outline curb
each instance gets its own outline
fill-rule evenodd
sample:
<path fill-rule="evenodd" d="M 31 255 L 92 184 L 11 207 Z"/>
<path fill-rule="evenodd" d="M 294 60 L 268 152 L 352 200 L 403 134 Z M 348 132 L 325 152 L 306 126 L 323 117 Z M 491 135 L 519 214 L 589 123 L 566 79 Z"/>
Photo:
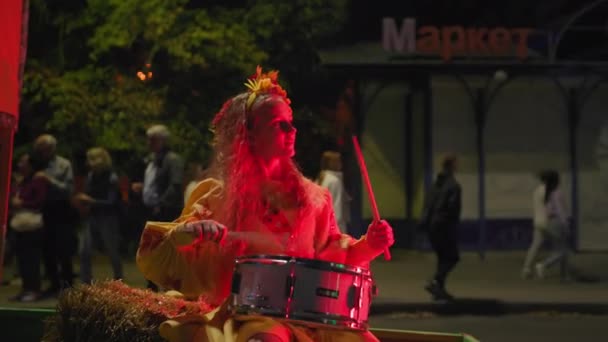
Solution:
<path fill-rule="evenodd" d="M 380 300 L 373 303 L 370 309 L 370 315 L 379 315 L 393 313 L 404 313 L 429 312 L 441 315 L 495 315 L 524 314 L 544 312 L 544 313 L 551 312 L 576 314 L 599 315 L 608 315 L 608 303 L 589 303 L 563 302 L 559 303 L 553 302 L 509 302 L 493 299 L 468 299 L 462 298 L 449 303 L 433 302 L 406 303 L 401 301 Z"/>

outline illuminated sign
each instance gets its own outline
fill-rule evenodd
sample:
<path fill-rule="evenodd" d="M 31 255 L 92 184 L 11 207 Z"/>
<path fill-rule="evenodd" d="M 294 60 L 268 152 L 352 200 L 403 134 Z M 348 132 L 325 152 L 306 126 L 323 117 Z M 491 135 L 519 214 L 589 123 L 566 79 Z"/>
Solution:
<path fill-rule="evenodd" d="M 409 54 L 418 52 L 423 54 L 438 55 L 445 61 L 449 61 L 455 56 L 467 55 L 472 56 L 512 56 L 513 54 L 522 60 L 528 58 L 528 38 L 533 29 L 527 28 L 506 28 L 502 27 L 490 28 L 481 27 L 477 28 L 472 28 L 460 26 L 447 26 L 443 27 L 427 26 L 416 27 L 416 18 L 404 18 L 399 29 L 394 18 L 383 18 L 382 29 L 382 42 L 384 50 L 398 53 Z"/>

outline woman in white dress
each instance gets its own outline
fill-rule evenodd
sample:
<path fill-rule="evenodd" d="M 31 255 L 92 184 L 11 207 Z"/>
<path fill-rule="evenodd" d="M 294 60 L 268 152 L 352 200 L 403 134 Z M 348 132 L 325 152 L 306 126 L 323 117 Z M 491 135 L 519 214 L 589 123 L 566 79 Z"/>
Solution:
<path fill-rule="evenodd" d="M 322 154 L 321 161 L 321 170 L 317 179 L 316 183 L 329 190 L 332 197 L 333 209 L 334 209 L 336 221 L 342 233 L 347 233 L 350 220 L 350 197 L 345 190 L 344 185 L 342 169 L 342 162 L 340 153 L 333 151 L 326 151 Z"/>

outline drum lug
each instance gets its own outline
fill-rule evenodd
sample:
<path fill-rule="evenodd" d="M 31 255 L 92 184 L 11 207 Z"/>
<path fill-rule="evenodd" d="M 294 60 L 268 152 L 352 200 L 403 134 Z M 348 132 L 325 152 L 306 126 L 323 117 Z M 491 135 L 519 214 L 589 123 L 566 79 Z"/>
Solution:
<path fill-rule="evenodd" d="M 233 294 L 237 294 L 240 293 L 241 281 L 241 273 L 236 273 L 233 275 L 231 291 Z"/>
<path fill-rule="evenodd" d="M 293 287 L 295 283 L 295 277 L 292 275 L 290 275 L 286 277 L 285 290 L 285 297 L 288 298 L 292 297 L 293 293 Z"/>
<path fill-rule="evenodd" d="M 355 285 L 351 285 L 349 288 L 347 295 L 347 306 L 352 309 L 358 306 L 360 293 L 360 287 Z"/>

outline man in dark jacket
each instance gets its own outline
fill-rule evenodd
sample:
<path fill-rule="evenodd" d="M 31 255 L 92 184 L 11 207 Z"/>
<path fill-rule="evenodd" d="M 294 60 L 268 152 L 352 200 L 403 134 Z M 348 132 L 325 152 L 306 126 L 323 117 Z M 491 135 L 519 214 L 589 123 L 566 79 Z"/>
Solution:
<path fill-rule="evenodd" d="M 134 192 L 142 194 L 144 204 L 149 211 L 149 220 L 160 221 L 172 221 L 178 217 L 183 206 L 183 191 L 182 187 L 183 179 L 183 162 L 181 157 L 176 153 L 170 150 L 168 142 L 170 135 L 169 130 L 163 125 L 155 125 L 148 129 L 147 134 L 149 148 L 151 153 L 147 160 L 147 165 L 143 179 L 143 183 L 133 183 L 132 188 Z"/>
<path fill-rule="evenodd" d="M 144 176 L 143 183 L 132 183 L 132 191 L 136 193 L 141 193 L 142 197 L 147 213 L 146 217 L 148 221 L 157 221 L 170 222 L 179 217 L 183 204 L 183 171 L 184 167 L 182 159 L 179 155 L 170 150 L 168 141 L 170 137 L 170 133 L 167 127 L 163 125 L 154 125 L 148 129 L 146 133 L 148 140 L 148 144 L 151 154 L 148 158 Z M 148 288 L 156 289 L 156 286 L 148 281 Z"/>
<path fill-rule="evenodd" d="M 423 212 L 421 226 L 428 234 L 431 245 L 437 257 L 437 265 L 434 277 L 424 288 L 431 293 L 436 300 L 450 300 L 454 298 L 444 289 L 447 276 L 459 261 L 458 236 L 458 225 L 460 221 L 461 209 L 461 187 L 454 177 L 457 167 L 457 159 L 453 157 L 446 157 L 442 164 L 442 172 L 439 173 L 427 198 Z"/>
<path fill-rule="evenodd" d="M 49 185 L 43 209 L 44 234 L 43 239 L 43 254 L 45 271 L 51 285 L 43 291 L 43 297 L 52 297 L 58 295 L 60 290 L 72 285 L 74 276 L 73 269 L 73 258 L 77 249 L 78 242 L 75 227 L 75 221 L 73 211 L 70 203 L 74 182 L 72 165 L 70 161 L 57 154 L 57 141 L 55 137 L 49 134 L 42 134 L 34 142 L 34 157 L 45 165 L 45 170 L 36 173 L 33 177 L 44 179 Z"/>

